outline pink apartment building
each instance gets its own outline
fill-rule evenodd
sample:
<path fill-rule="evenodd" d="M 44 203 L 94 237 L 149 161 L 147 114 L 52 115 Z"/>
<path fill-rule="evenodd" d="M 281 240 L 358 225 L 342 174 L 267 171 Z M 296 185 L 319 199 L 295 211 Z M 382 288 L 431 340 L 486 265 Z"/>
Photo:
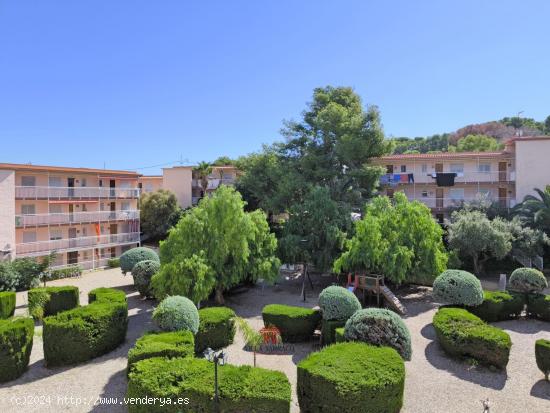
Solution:
<path fill-rule="evenodd" d="M 57 251 L 56 267 L 62 267 L 77 264 L 86 270 L 106 266 L 109 258 L 118 257 L 124 250 L 140 244 L 139 202 L 138 176 L 137 172 L 96 169 L 55 167 L 19 164 L 0 164 L 0 259 L 23 257 L 39 257 Z"/>

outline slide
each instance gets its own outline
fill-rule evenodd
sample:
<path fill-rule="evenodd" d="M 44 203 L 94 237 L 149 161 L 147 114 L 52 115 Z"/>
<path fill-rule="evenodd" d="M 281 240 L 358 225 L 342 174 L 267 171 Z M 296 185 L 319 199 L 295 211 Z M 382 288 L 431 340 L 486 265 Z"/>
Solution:
<path fill-rule="evenodd" d="M 380 291 L 384 297 L 388 302 L 392 308 L 402 315 L 406 315 L 406 309 L 403 305 L 399 300 L 387 286 L 382 286 L 384 287 L 381 287 Z"/>

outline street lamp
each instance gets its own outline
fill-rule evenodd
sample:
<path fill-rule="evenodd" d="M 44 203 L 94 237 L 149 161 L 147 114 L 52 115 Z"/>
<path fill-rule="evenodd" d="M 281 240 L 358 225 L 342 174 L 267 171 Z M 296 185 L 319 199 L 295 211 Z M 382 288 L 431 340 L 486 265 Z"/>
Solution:
<path fill-rule="evenodd" d="M 219 411 L 219 402 L 218 379 L 218 364 L 223 365 L 227 363 L 228 356 L 226 351 L 221 350 L 220 352 L 216 352 L 210 348 L 207 348 L 203 353 L 205 357 L 208 361 L 213 362 L 215 367 L 214 388 L 215 392 L 214 399 L 216 407 L 216 411 Z"/>

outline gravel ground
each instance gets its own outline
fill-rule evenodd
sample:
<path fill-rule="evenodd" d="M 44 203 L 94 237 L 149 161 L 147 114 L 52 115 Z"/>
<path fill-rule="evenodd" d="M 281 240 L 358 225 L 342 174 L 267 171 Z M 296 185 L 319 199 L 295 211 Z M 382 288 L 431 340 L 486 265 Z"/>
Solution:
<path fill-rule="evenodd" d="M 404 413 L 448 413 L 483 412 L 481 400 L 489 398 L 492 413 L 550 412 L 550 384 L 543 381 L 542 375 L 537 369 L 534 356 L 534 342 L 539 338 L 550 338 L 550 323 L 528 320 L 502 322 L 497 324 L 511 335 L 513 346 L 507 372 L 495 372 L 450 359 L 439 349 L 431 323 L 436 306 L 430 299 L 429 289 L 405 290 L 400 295 L 409 312 L 405 321 L 411 331 L 413 346 L 413 359 L 407 365 Z M 153 328 L 150 318 L 151 303 L 140 299 L 131 286 L 131 276 L 125 277 L 117 269 L 85 274 L 82 278 L 53 281 L 50 285 L 77 285 L 81 292 L 81 304 L 86 303 L 88 290 L 101 286 L 124 288 L 128 295 L 130 320 L 127 341 L 115 351 L 81 365 L 56 369 L 46 369 L 43 365 L 42 341 L 38 332 L 35 339 L 29 371 L 17 380 L 0 386 L 0 412 L 126 412 L 126 407 L 118 405 L 92 405 L 97 397 L 124 397 L 127 385 L 125 373 L 127 351 L 143 332 Z M 282 303 L 312 307 L 316 305 L 316 298 L 322 286 L 330 284 L 331 278 L 315 278 L 315 291 L 308 290 L 308 299 L 305 303 L 300 300 L 300 280 L 285 280 L 273 287 L 257 288 L 231 294 L 226 303 L 258 329 L 262 326 L 261 309 L 267 303 Z M 257 354 L 257 366 L 284 371 L 293 385 L 292 413 L 299 412 L 295 394 L 296 364 L 312 350 L 312 343 L 301 343 L 281 354 Z M 233 364 L 253 364 L 253 353 L 244 350 L 243 338 L 237 336 L 235 343 L 228 348 L 229 362 Z M 17 293 L 17 314 L 26 314 L 26 293 Z M 27 397 L 50 397 L 50 401 L 44 398 L 42 406 Z M 76 405 L 77 398 L 93 401 L 91 405 Z M 21 403 L 27 400 L 26 406 L 16 406 L 14 397 Z M 76 398 L 72 402 L 64 396 Z"/>

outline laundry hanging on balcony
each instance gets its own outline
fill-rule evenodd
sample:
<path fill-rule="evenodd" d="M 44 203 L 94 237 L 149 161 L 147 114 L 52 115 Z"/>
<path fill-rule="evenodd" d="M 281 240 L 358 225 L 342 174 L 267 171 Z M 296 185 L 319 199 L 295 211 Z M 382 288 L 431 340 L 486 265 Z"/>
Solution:
<path fill-rule="evenodd" d="M 437 172 L 439 173 L 435 173 L 431 174 L 432 178 L 436 178 L 436 185 L 441 187 L 445 187 L 454 186 L 457 173 L 443 173 Z"/>

